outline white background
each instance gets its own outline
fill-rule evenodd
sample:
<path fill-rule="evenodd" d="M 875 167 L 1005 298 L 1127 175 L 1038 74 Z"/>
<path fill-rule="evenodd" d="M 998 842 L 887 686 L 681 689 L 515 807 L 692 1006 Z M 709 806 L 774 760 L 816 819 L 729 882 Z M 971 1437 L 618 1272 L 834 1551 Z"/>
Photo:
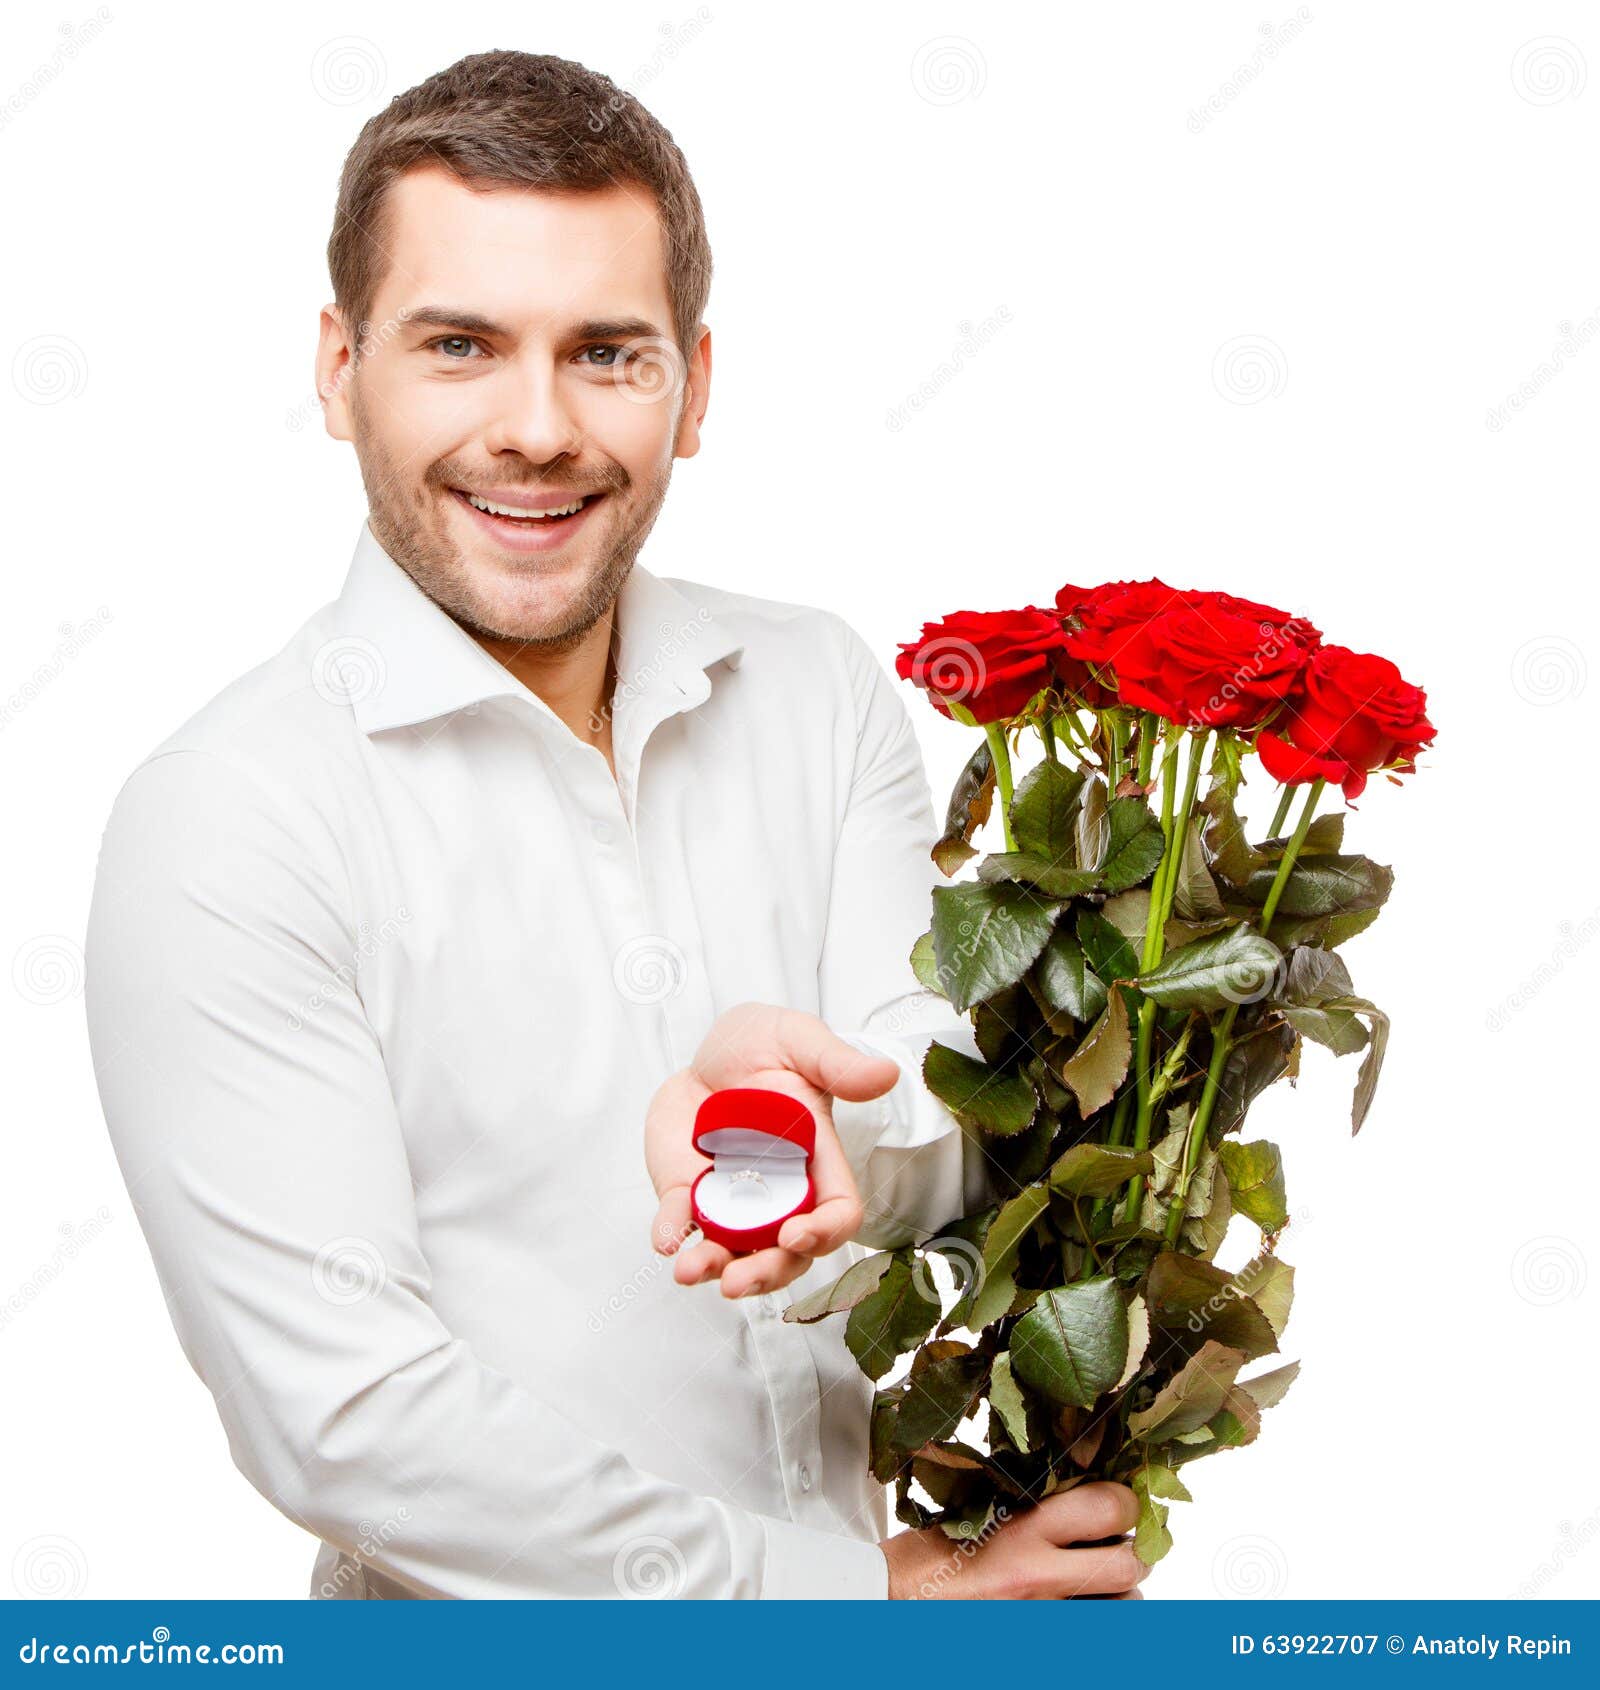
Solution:
<path fill-rule="evenodd" d="M 1596 1395 L 1594 991 L 1600 959 L 1593 760 L 1600 244 L 1593 207 L 1600 97 L 1600 10 L 1575 4 L 999 6 L 682 4 L 201 7 L 21 3 L 6 8 L 0 81 L 6 296 L 0 351 L 7 583 L 0 649 L 6 1162 L 0 1186 L 0 1594 L 300 1596 L 314 1547 L 233 1471 L 210 1398 L 180 1356 L 100 1118 L 83 1026 L 80 947 L 101 828 L 118 785 L 141 755 L 338 591 L 364 510 L 353 455 L 322 435 L 311 362 L 336 178 L 359 125 L 390 97 L 465 53 L 506 45 L 582 59 L 641 95 L 684 147 L 705 202 L 715 255 L 715 380 L 703 455 L 683 466 L 644 560 L 654 571 L 841 609 L 883 654 L 945 610 L 1050 601 L 1058 583 L 1155 574 L 1303 609 L 1335 640 L 1390 655 L 1429 692 L 1440 743 L 1404 791 L 1377 784 L 1350 823 L 1352 843 L 1398 868 L 1391 907 L 1346 953 L 1359 988 L 1394 1013 L 1395 1041 L 1377 1106 L 1355 1142 L 1346 1117 L 1355 1064 L 1317 1052 L 1251 1119 L 1286 1149 L 1299 1305 L 1283 1346 L 1305 1372 L 1254 1448 L 1201 1464 L 1149 1596 L 1579 1596 L 1600 1586 L 1600 1480 L 1579 1442 Z M 940 805 L 969 739 L 913 699 Z"/>

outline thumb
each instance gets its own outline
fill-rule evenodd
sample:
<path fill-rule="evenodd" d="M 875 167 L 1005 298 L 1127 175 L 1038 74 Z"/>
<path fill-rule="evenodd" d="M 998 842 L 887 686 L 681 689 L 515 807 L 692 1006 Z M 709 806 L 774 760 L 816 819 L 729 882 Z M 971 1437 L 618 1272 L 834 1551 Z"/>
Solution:
<path fill-rule="evenodd" d="M 825 1093 L 850 1101 L 865 1101 L 881 1096 L 895 1085 L 901 1073 L 897 1061 L 872 1051 L 862 1042 L 852 1042 L 835 1033 L 818 1017 L 794 1013 L 780 1022 L 779 1041 L 786 1066 Z"/>

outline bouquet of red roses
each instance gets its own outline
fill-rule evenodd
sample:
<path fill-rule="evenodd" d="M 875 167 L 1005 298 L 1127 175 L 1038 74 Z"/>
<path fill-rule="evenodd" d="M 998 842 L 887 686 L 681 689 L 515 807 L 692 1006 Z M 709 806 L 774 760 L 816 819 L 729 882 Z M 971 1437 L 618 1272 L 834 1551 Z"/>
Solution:
<path fill-rule="evenodd" d="M 1251 1442 L 1299 1364 L 1245 1370 L 1277 1352 L 1289 1313 L 1294 1271 L 1275 1250 L 1289 1213 L 1278 1145 L 1243 1135 L 1249 1106 L 1268 1084 L 1296 1073 L 1303 1039 L 1363 1058 L 1354 1093 L 1355 1130 L 1370 1107 L 1388 1034 L 1387 1017 L 1355 990 L 1338 948 L 1374 920 L 1392 885 L 1391 870 L 1343 848 L 1344 814 L 1317 810 L 1330 783 L 1354 800 L 1377 770 L 1398 778 L 1433 737 L 1424 695 L 1386 659 L 1327 644 L 1306 619 L 1224 593 L 1177 590 L 1155 580 L 1059 590 L 1054 608 L 951 614 L 902 647 L 897 666 L 947 716 L 984 732 L 957 783 L 933 858 L 948 877 L 980 855 L 971 840 L 997 800 L 1003 849 L 981 856 L 974 877 L 933 891 L 931 925 L 909 959 L 919 981 L 969 1017 L 979 1060 L 937 1041 L 928 1048 L 923 1081 L 986 1150 L 1003 1201 L 922 1245 L 877 1253 L 787 1312 L 796 1321 L 847 1313 L 846 1340 L 867 1375 L 882 1380 L 910 1352 L 909 1372 L 874 1398 L 871 1469 L 895 1488 L 900 1519 L 969 1539 L 1046 1495 L 1093 1478 L 1129 1483 L 1142 1504 L 1134 1547 L 1148 1564 L 1170 1548 L 1167 1501 L 1190 1499 L 1180 1469 L 1200 1457 Z M 1267 837 L 1252 841 L 1236 806 L 1251 755 L 1282 788 Z M 1235 1215 L 1260 1229 L 1257 1252 L 1235 1272 L 1215 1261 Z M 1038 734 L 1042 757 L 1018 780 L 1012 759 L 1025 733 Z M 928 1263 L 947 1261 L 957 1296 L 947 1308 Z"/>

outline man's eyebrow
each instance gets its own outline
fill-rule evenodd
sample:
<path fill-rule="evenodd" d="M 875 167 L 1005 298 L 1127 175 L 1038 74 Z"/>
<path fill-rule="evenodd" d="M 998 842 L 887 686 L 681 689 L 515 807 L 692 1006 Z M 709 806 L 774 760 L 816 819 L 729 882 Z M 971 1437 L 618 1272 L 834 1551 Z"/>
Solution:
<path fill-rule="evenodd" d="M 470 310 L 441 305 L 427 305 L 409 309 L 404 316 L 408 325 L 451 329 L 488 338 L 514 339 L 511 329 Z M 574 328 L 571 338 L 583 340 L 622 339 L 646 337 L 664 338 L 662 328 L 641 316 L 586 320 Z"/>

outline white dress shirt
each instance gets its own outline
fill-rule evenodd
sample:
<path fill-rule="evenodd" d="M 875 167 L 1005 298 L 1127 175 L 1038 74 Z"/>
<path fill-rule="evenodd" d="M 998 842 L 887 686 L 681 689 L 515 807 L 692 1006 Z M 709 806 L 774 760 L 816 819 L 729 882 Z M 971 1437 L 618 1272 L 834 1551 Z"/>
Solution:
<path fill-rule="evenodd" d="M 903 1063 L 888 1098 L 834 1111 L 868 1206 L 867 1244 L 923 1238 L 989 1199 L 980 1158 L 919 1079 L 929 1035 L 973 1049 L 965 1022 L 913 980 L 907 952 L 928 923 L 934 812 L 912 725 L 892 680 L 858 635 L 835 614 L 631 571 L 617 606 L 616 771 L 422 592 L 364 528 L 341 596 L 142 760 L 118 794 L 104 834 L 87 941 L 87 1010 L 103 1110 L 186 1355 L 216 1398 L 235 1462 L 262 1494 L 320 1538 L 312 1596 L 885 1596 L 886 1498 L 867 1471 L 870 1388 L 842 1342 L 842 1317 L 803 1327 L 778 1319 L 792 1292 L 730 1302 L 716 1285 L 681 1288 L 649 1242 L 655 1204 L 641 1148 L 647 1102 L 725 1010 L 748 999 L 805 1009 Z M 792 1296 L 827 1282 L 853 1259 L 846 1250 L 815 1265 Z"/>

